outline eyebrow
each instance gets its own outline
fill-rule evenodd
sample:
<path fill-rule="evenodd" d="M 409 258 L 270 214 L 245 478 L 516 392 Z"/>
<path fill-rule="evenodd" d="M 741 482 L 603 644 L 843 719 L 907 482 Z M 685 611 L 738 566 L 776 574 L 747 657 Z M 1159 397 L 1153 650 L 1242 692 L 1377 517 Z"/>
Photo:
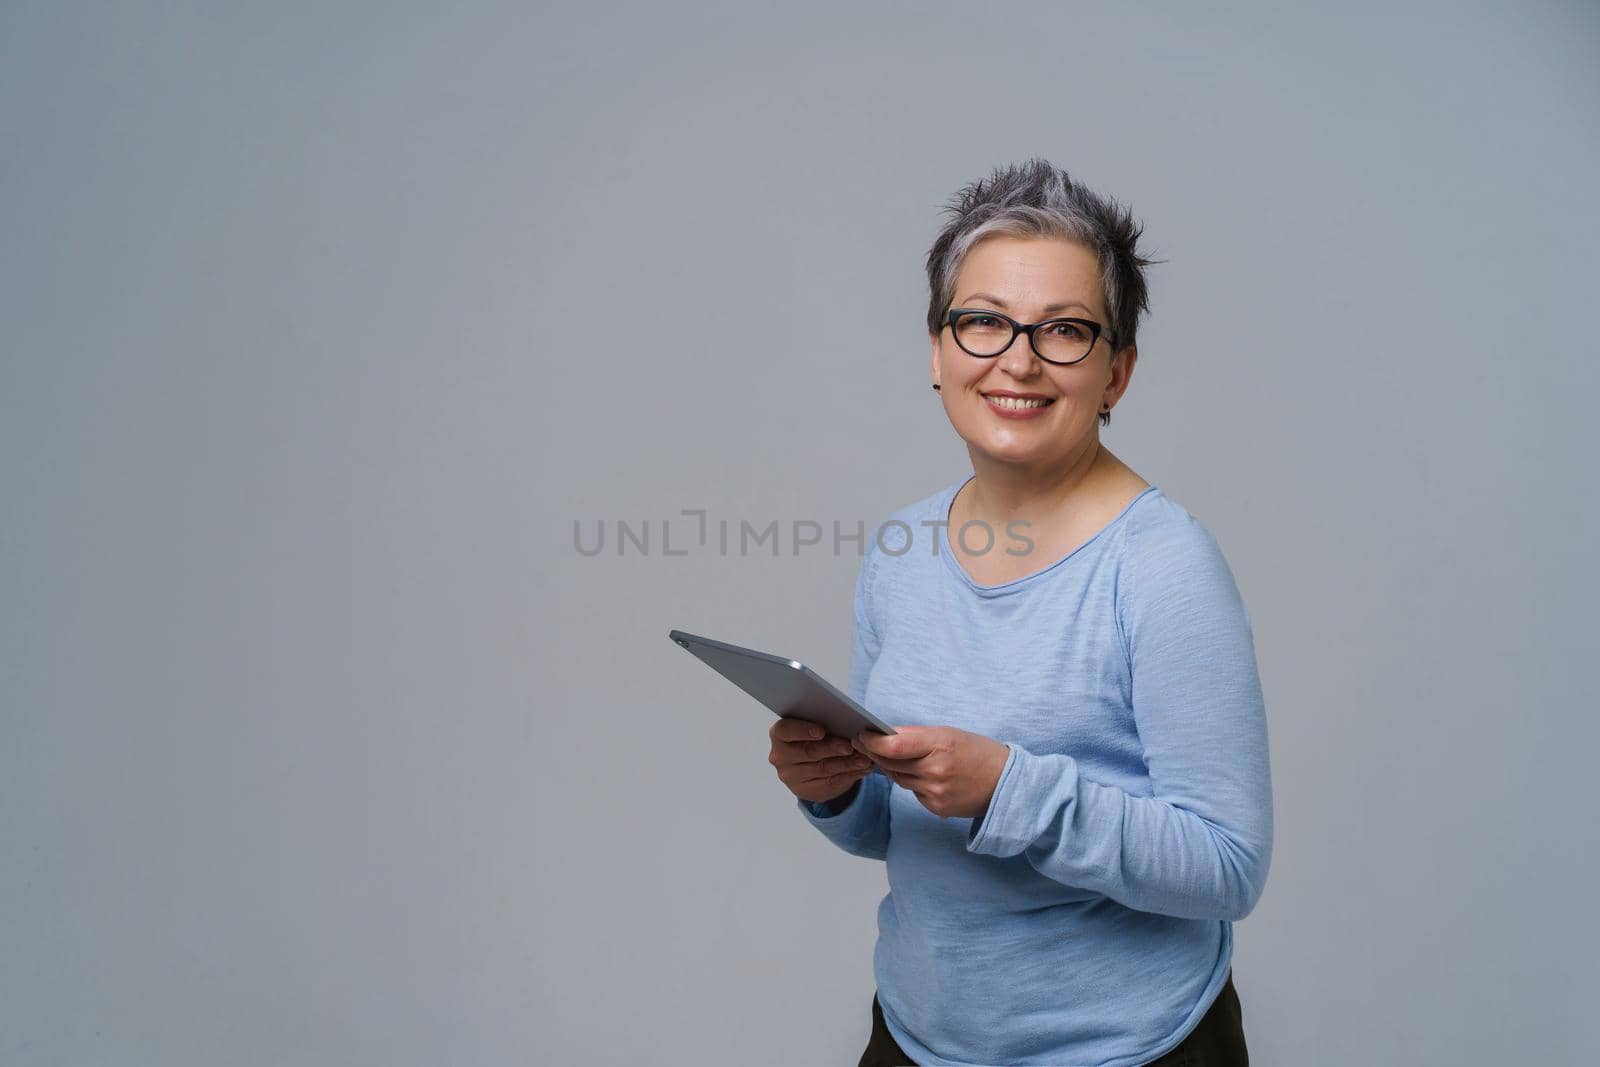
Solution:
<path fill-rule="evenodd" d="M 982 300 L 990 302 L 1003 310 L 1009 310 L 1009 306 L 1002 300 L 988 293 L 978 292 L 958 301 L 956 306 L 964 306 L 975 300 Z M 1076 301 L 1052 304 L 1042 309 L 1042 314 L 1046 316 L 1074 307 L 1080 308 L 1093 316 L 1094 311 L 1086 305 Z"/>

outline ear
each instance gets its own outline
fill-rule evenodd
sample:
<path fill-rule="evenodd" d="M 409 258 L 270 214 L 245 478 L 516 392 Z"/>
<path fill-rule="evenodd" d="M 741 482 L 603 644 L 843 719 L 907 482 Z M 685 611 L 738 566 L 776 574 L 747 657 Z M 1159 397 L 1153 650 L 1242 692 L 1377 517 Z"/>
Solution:
<path fill-rule="evenodd" d="M 935 332 L 929 335 L 931 353 L 930 364 L 931 380 L 935 385 L 939 384 L 939 359 L 940 335 Z"/>
<path fill-rule="evenodd" d="M 1113 354 L 1111 366 L 1111 380 L 1107 388 L 1106 400 L 1114 405 L 1127 389 L 1138 357 L 1136 346 L 1128 346 Z"/>

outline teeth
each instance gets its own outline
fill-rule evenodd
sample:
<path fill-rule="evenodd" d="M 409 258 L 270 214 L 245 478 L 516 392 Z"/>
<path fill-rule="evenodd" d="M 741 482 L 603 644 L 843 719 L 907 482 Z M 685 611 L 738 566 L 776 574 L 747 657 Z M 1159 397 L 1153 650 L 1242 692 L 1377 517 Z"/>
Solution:
<path fill-rule="evenodd" d="M 1041 407 L 1049 402 L 1044 399 L 1024 399 L 1012 397 L 990 396 L 986 399 L 1002 407 L 1015 410 Z"/>

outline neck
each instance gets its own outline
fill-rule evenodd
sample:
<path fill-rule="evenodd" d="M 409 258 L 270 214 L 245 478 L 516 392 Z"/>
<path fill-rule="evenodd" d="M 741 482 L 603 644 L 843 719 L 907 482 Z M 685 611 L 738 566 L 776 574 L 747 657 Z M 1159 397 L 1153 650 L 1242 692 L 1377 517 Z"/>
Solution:
<path fill-rule="evenodd" d="M 1057 514 L 1095 478 L 1117 462 L 1101 445 L 1097 437 L 1065 464 L 1042 469 L 993 462 L 984 457 L 973 455 L 974 479 L 966 491 L 968 515 L 1001 526 L 1013 519 L 1037 520 L 1042 517 Z"/>

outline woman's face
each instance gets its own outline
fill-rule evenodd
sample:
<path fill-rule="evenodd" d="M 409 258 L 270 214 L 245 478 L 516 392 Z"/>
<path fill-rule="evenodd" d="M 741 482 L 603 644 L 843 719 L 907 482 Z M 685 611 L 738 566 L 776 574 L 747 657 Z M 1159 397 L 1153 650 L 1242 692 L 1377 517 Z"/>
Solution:
<path fill-rule="evenodd" d="M 1043 470 L 1069 463 L 1098 445 L 1098 414 L 1103 404 L 1114 405 L 1126 387 L 1137 352 L 1129 348 L 1113 361 L 1110 344 L 1101 336 L 1085 359 L 1066 367 L 1041 361 L 1021 332 L 999 357 L 978 358 L 961 350 L 947 325 L 931 338 L 931 373 L 951 423 L 967 443 L 976 465 L 984 457 L 994 462 Z M 1091 319 L 1111 329 L 1100 286 L 1100 267 L 1094 254 L 1081 245 L 1064 239 L 995 236 L 983 239 L 969 251 L 958 275 L 951 307 L 995 309 L 1024 324 L 1065 316 Z M 1008 393 L 1045 399 L 1045 406 L 1028 412 L 1002 407 L 989 397 Z"/>

